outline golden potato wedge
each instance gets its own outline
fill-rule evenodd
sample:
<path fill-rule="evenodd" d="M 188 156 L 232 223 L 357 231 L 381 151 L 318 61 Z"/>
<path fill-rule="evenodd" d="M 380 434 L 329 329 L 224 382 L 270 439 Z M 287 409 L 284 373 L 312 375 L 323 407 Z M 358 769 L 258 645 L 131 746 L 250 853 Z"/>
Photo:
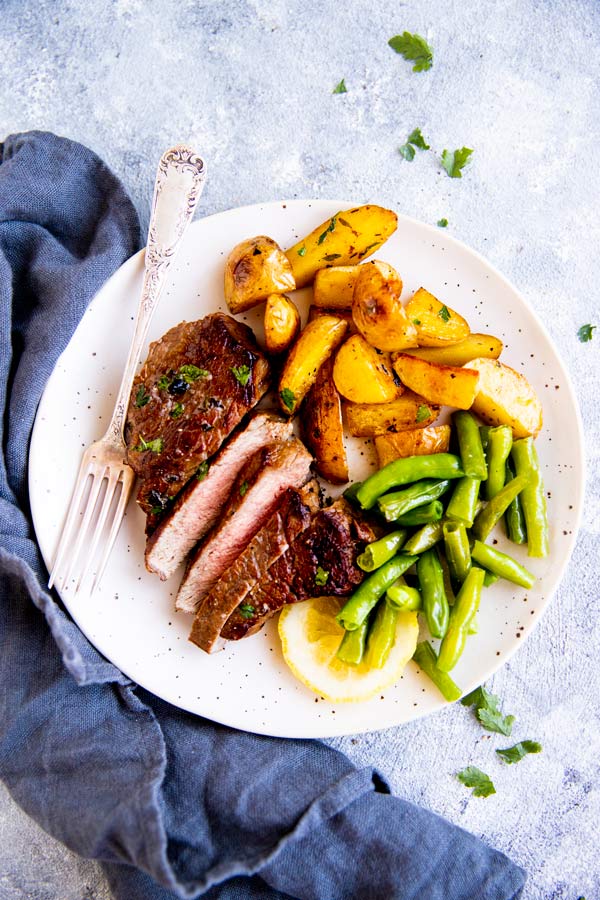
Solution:
<path fill-rule="evenodd" d="M 491 425 L 509 425 L 513 430 L 513 434 L 516 439 L 538 434 L 543 424 L 543 413 L 541 404 L 534 389 L 523 375 L 500 361 L 486 358 L 479 358 L 469 361 L 469 368 L 477 369 L 479 373 L 479 382 L 472 409 L 482 420 Z"/>
<path fill-rule="evenodd" d="M 406 305 L 405 310 L 407 315 L 416 328 L 419 347 L 442 347 L 462 341 L 470 334 L 470 328 L 465 319 L 452 309 L 439 301 L 433 294 L 421 287 L 415 293 Z"/>
<path fill-rule="evenodd" d="M 280 379 L 278 392 L 281 408 L 288 415 L 295 413 L 298 407 L 315 380 L 319 369 L 342 340 L 347 329 L 347 324 L 344 319 L 336 316 L 320 316 L 307 324 L 292 347 L 286 360 Z"/>
<path fill-rule="evenodd" d="M 228 256 L 225 267 L 224 288 L 225 297 L 229 310 L 234 314 L 242 312 L 256 305 L 273 293 L 283 293 L 289 290 L 294 290 L 296 286 L 291 266 L 287 257 L 275 241 L 268 236 L 258 236 L 243 241 L 235 246 Z"/>
<path fill-rule="evenodd" d="M 311 304 L 309 308 L 308 317 L 308 323 L 324 315 L 334 316 L 344 319 L 348 325 L 347 335 L 358 333 L 353 320 L 351 310 L 343 309 L 326 309 L 315 306 Z"/>
<path fill-rule="evenodd" d="M 348 467 L 343 437 L 343 427 L 340 397 L 333 380 L 333 360 L 331 355 L 323 364 L 319 370 L 315 381 L 307 395 L 300 412 L 303 439 L 315 457 L 317 473 L 333 484 L 345 484 L 349 479 Z"/>
<path fill-rule="evenodd" d="M 359 271 L 359 265 L 352 266 L 333 266 L 329 268 L 321 269 L 316 272 L 313 285 L 313 302 L 317 307 L 337 309 L 351 309 L 352 305 L 354 287 Z"/>
<path fill-rule="evenodd" d="M 297 337 L 300 330 L 300 315 L 296 306 L 286 294 L 270 294 L 267 298 L 265 307 L 264 322 L 265 342 L 268 351 L 275 354 L 285 351 Z"/>
<path fill-rule="evenodd" d="M 417 455 L 427 455 L 447 451 L 449 447 L 451 429 L 450 425 L 441 425 L 416 429 L 395 434 L 377 435 L 373 438 L 380 468 L 395 460 L 399 458 Z"/>
<path fill-rule="evenodd" d="M 461 409 L 469 409 L 472 405 L 478 389 L 479 376 L 477 369 L 443 365 L 425 360 L 400 352 L 393 357 L 393 365 L 403 384 L 418 393 L 431 403 L 450 406 Z"/>
<path fill-rule="evenodd" d="M 402 289 L 402 280 L 394 268 L 378 259 L 361 266 L 355 285 L 352 308 L 353 319 L 359 331 L 372 346 L 385 351 L 394 351 L 417 346 L 417 334 L 415 326 L 411 323 L 400 300 Z"/>
<path fill-rule="evenodd" d="M 353 436 L 373 436 L 385 434 L 393 434 L 414 429 L 421 429 L 435 421 L 439 413 L 439 406 L 429 403 L 422 397 L 407 390 L 401 397 L 387 404 L 362 404 L 346 403 L 344 407 L 348 429 Z"/>
<path fill-rule="evenodd" d="M 498 358 L 502 352 L 503 346 L 502 341 L 491 335 L 471 333 L 468 337 L 458 343 L 442 347 L 426 347 L 414 349 L 406 349 L 405 353 L 422 359 L 447 365 L 463 366 L 478 357 Z"/>
<path fill-rule="evenodd" d="M 394 375 L 389 355 L 376 351 L 361 335 L 357 334 L 348 338 L 337 351 L 333 368 L 333 377 L 336 388 L 343 397 L 355 403 L 386 403 L 402 395 L 403 389 Z"/>
<path fill-rule="evenodd" d="M 292 247 L 286 251 L 298 289 L 312 282 L 317 271 L 333 265 L 337 267 L 359 263 L 383 244 L 397 228 L 397 215 L 393 211 L 374 205 L 364 205 L 337 213 Z"/>

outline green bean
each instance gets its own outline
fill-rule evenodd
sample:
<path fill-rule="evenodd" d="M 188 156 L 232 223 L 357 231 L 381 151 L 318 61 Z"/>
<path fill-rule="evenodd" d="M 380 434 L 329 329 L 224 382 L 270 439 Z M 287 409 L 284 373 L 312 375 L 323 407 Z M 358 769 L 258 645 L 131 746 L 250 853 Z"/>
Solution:
<path fill-rule="evenodd" d="M 484 580 L 484 587 L 488 587 L 496 583 L 499 579 L 498 575 L 486 569 Z"/>
<path fill-rule="evenodd" d="M 487 449 L 489 438 L 489 433 L 492 427 L 487 425 L 483 425 L 479 427 L 480 437 L 484 451 L 488 450 Z"/>
<path fill-rule="evenodd" d="M 459 699 L 462 694 L 462 691 L 449 675 L 439 669 L 437 665 L 437 657 L 435 652 L 427 640 L 418 644 L 414 654 L 413 659 L 424 673 L 426 674 L 435 685 L 446 700 L 453 702 Z"/>
<path fill-rule="evenodd" d="M 405 611 L 418 610 L 422 609 L 422 599 L 418 589 L 408 586 L 401 576 L 386 592 L 386 602 L 399 610 Z"/>
<path fill-rule="evenodd" d="M 437 522 L 441 520 L 444 512 L 443 505 L 438 499 L 431 502 L 413 509 L 401 515 L 395 520 L 396 524 L 404 526 L 418 526 L 432 522 Z"/>
<path fill-rule="evenodd" d="M 446 510 L 446 515 L 448 519 L 463 522 L 467 527 L 471 527 L 475 518 L 481 479 L 465 476 L 458 481 Z"/>
<path fill-rule="evenodd" d="M 486 483 L 486 495 L 488 500 L 493 498 L 505 484 L 506 474 L 505 466 L 512 447 L 513 439 L 512 429 L 509 425 L 490 428 L 487 450 L 488 477 Z"/>
<path fill-rule="evenodd" d="M 534 557 L 544 557 L 548 555 L 549 549 L 549 530 L 544 489 L 537 451 L 532 436 L 513 442 L 512 457 L 517 475 L 515 481 L 520 477 L 527 477 L 527 484 L 521 494 L 521 502 L 527 530 L 528 546 L 528 555 Z"/>
<path fill-rule="evenodd" d="M 427 478 L 447 479 L 457 478 L 463 475 L 460 458 L 455 455 L 447 453 L 437 453 L 435 454 L 406 457 L 392 461 L 377 472 L 367 478 L 356 492 L 356 496 L 363 509 L 369 509 L 373 507 L 380 496 L 395 487 Z"/>
<path fill-rule="evenodd" d="M 367 635 L 369 627 L 369 617 L 367 617 L 360 627 L 352 631 L 346 631 L 336 654 L 337 658 L 342 661 L 349 664 L 356 665 L 360 664 L 363 658 L 366 644 Z"/>
<path fill-rule="evenodd" d="M 469 541 L 464 523 L 447 521 L 443 526 L 443 533 L 446 559 L 447 559 L 451 575 L 455 581 L 462 582 L 464 581 L 471 567 L 471 556 L 469 546 Z"/>
<path fill-rule="evenodd" d="M 402 529 L 391 532 L 380 539 L 367 545 L 363 553 L 357 557 L 357 565 L 364 571 L 371 572 L 378 568 L 393 557 L 403 544 L 407 535 L 407 529 Z"/>
<path fill-rule="evenodd" d="M 399 610 L 382 600 L 378 605 L 374 615 L 374 621 L 369 631 L 365 661 L 370 668 L 383 668 L 395 641 Z"/>
<path fill-rule="evenodd" d="M 457 410 L 452 417 L 456 432 L 463 469 L 465 475 L 482 479 L 487 478 L 487 468 L 485 455 L 482 444 L 479 428 L 472 414 L 464 410 Z"/>
<path fill-rule="evenodd" d="M 356 630 L 363 624 L 370 612 L 396 579 L 411 567 L 416 560 L 415 556 L 399 554 L 368 576 L 358 587 L 337 615 L 336 620 L 343 627 L 350 631 Z"/>
<path fill-rule="evenodd" d="M 467 634 L 470 635 L 477 634 L 479 630 L 478 617 L 479 616 L 475 615 L 469 624 L 467 631 Z M 485 585 L 485 578 L 484 580 L 484 587 Z"/>
<path fill-rule="evenodd" d="M 431 549 L 422 554 L 417 560 L 417 571 L 425 616 L 430 633 L 435 638 L 443 638 L 448 627 L 449 611 L 449 605 L 444 586 L 443 571 L 435 550 Z"/>
<path fill-rule="evenodd" d="M 426 525 L 410 537 L 404 546 L 404 552 L 414 554 L 419 554 L 429 549 L 442 539 L 442 522 L 433 522 Z"/>
<path fill-rule="evenodd" d="M 362 485 L 362 482 L 355 482 L 345 489 L 343 493 L 343 497 L 349 502 L 356 505 L 358 504 L 357 498 L 357 494 Z"/>
<path fill-rule="evenodd" d="M 380 511 L 388 522 L 397 520 L 400 516 L 416 507 L 422 506 L 436 500 L 448 490 L 451 485 L 450 479 L 442 480 L 426 479 L 415 483 L 401 491 L 385 494 L 377 500 L 377 505 Z"/>
<path fill-rule="evenodd" d="M 464 649 L 469 627 L 477 613 L 479 606 L 485 573 L 480 567 L 472 566 L 461 588 L 451 612 L 447 631 L 441 643 L 438 659 L 438 668 L 445 672 L 449 672 L 456 664 Z"/>
<path fill-rule="evenodd" d="M 512 501 L 527 485 L 529 476 L 525 473 L 517 476 L 500 490 L 486 505 L 478 514 L 473 524 L 473 533 L 479 540 L 484 541 L 505 512 Z"/>
<path fill-rule="evenodd" d="M 456 599 L 454 592 L 453 586 L 447 559 L 440 545 L 436 547 L 436 552 L 442 569 L 443 575 L 444 588 L 448 602 L 448 603 L 451 608 L 454 604 Z"/>
<path fill-rule="evenodd" d="M 524 567 L 509 555 L 476 540 L 471 550 L 472 559 L 491 572 L 509 581 L 526 588 L 531 588 L 535 582 L 536 577 Z"/>
<path fill-rule="evenodd" d="M 505 527 L 507 535 L 512 542 L 518 544 L 525 544 L 527 541 L 527 534 L 525 520 L 522 507 L 521 496 L 517 495 L 506 510 L 505 517 Z M 506 483 L 515 478 L 515 471 L 509 459 L 506 463 Z"/>

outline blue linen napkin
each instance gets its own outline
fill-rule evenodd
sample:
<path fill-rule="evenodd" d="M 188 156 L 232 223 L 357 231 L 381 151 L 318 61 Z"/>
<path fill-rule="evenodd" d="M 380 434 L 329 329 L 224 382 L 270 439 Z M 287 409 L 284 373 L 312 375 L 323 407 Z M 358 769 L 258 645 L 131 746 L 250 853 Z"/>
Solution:
<path fill-rule="evenodd" d="M 525 874 L 504 856 L 441 818 L 391 795 L 383 777 L 371 769 L 357 770 L 344 755 L 316 741 L 284 740 L 238 732 L 180 711 L 137 687 L 95 650 L 66 614 L 57 597 L 46 592 L 47 574 L 36 545 L 29 515 L 27 487 L 27 451 L 36 408 L 46 381 L 91 298 L 111 273 L 140 246 L 139 226 L 135 210 L 117 179 L 89 149 L 49 133 L 32 132 L 8 137 L 0 147 L 0 398 L 2 413 L 2 456 L 0 460 L 0 765 L 0 774 L 14 798 L 41 826 L 77 853 L 100 860 L 117 900 L 168 900 L 172 898 L 300 898 L 304 900 L 418 900 L 506 900 L 520 896 Z"/>

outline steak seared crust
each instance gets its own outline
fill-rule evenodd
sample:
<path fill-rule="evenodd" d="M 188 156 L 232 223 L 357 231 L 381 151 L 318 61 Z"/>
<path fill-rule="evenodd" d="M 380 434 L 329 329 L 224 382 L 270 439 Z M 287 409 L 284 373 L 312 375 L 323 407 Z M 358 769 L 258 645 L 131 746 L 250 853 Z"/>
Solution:
<path fill-rule="evenodd" d="M 199 466 L 215 453 L 244 416 L 261 398 L 269 387 L 269 364 L 257 345 L 253 333 L 249 327 L 222 313 L 216 313 L 196 322 L 184 322 L 171 329 L 158 341 L 151 344 L 147 360 L 133 384 L 125 429 L 128 462 L 142 480 L 137 500 L 144 511 L 150 515 L 150 526 L 154 525 L 184 485 L 197 471 Z"/>
<path fill-rule="evenodd" d="M 238 430 L 211 461 L 206 475 L 200 480 L 192 478 L 163 517 L 147 541 L 145 556 L 146 568 L 164 580 L 171 576 L 199 541 L 213 526 L 220 516 L 224 504 L 241 469 L 253 453 L 276 440 L 290 439 L 292 432 L 292 422 L 270 413 L 255 413 L 243 430 Z"/>
<path fill-rule="evenodd" d="M 291 489 L 287 490 L 278 508 L 235 561 L 225 572 L 200 606 L 195 618 L 189 639 L 207 652 L 219 649 L 223 642 L 220 636 L 222 629 L 230 615 L 244 602 L 246 596 L 264 576 L 265 571 L 288 550 L 293 541 L 310 526 L 314 515 L 320 507 L 320 489 L 314 478 L 299 490 Z"/>

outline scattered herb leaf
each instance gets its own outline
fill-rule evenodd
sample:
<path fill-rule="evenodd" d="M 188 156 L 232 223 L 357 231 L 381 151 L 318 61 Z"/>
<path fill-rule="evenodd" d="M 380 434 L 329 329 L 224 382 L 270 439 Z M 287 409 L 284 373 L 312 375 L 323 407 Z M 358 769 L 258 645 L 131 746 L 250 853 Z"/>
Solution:
<path fill-rule="evenodd" d="M 433 50 L 424 38 L 419 35 L 404 31 L 401 35 L 397 35 L 393 37 L 388 41 L 388 45 L 396 52 L 403 56 L 405 60 L 414 62 L 413 71 L 416 72 L 426 71 L 431 68 L 433 60 Z"/>
<path fill-rule="evenodd" d="M 415 155 L 415 150 L 413 146 L 409 143 L 405 143 L 399 147 L 399 152 L 404 159 L 409 162 L 413 160 Z"/>
<path fill-rule="evenodd" d="M 297 254 L 301 257 L 305 256 L 306 252 L 306 247 L 304 244 L 302 247 L 298 249 Z"/>
<path fill-rule="evenodd" d="M 280 397 L 284 406 L 291 412 L 293 412 L 295 405 L 295 396 L 293 391 L 288 388 L 284 388 L 280 393 Z"/>
<path fill-rule="evenodd" d="M 480 686 L 460 701 L 464 706 L 474 706 L 477 716 L 483 727 L 487 730 L 510 736 L 512 732 L 512 727 L 515 720 L 515 716 L 509 715 L 505 716 L 499 708 L 499 698 L 488 691 L 484 686 Z"/>
<path fill-rule="evenodd" d="M 148 450 L 154 453 L 160 453 L 163 449 L 163 439 L 159 437 L 153 440 L 147 442 L 140 433 L 139 438 L 139 444 L 135 447 L 133 449 L 138 452 L 143 452 Z"/>
<path fill-rule="evenodd" d="M 448 225 L 448 219 L 444 217 L 439 220 L 438 219 L 437 226 L 439 227 L 446 228 Z"/>
<path fill-rule="evenodd" d="M 251 604 L 240 604 L 239 609 L 240 613 L 243 618 L 250 619 L 254 617 L 255 613 L 255 607 Z"/>
<path fill-rule="evenodd" d="M 331 254 L 324 256 L 324 260 L 328 262 L 331 262 L 341 257 L 341 254 L 337 253 L 333 253 L 335 254 Z"/>
<path fill-rule="evenodd" d="M 457 773 L 456 778 L 467 787 L 473 788 L 473 796 L 478 797 L 486 797 L 496 793 L 494 785 L 489 776 L 478 768 L 474 766 L 469 766 Z"/>
<path fill-rule="evenodd" d="M 157 383 L 157 388 L 160 390 L 167 390 L 170 384 L 170 380 L 169 376 L 165 374 L 160 377 Z"/>
<path fill-rule="evenodd" d="M 519 762 L 528 754 L 536 754 L 542 752 L 542 747 L 540 743 L 530 740 L 524 740 L 509 748 L 496 750 L 496 753 L 508 764 L 513 764 Z"/>
<path fill-rule="evenodd" d="M 418 148 L 422 150 L 430 150 L 430 145 L 426 143 L 420 128 L 415 128 L 411 133 L 407 139 L 407 143 L 413 145 Z"/>
<path fill-rule="evenodd" d="M 199 377 L 206 377 L 210 374 L 208 370 L 200 368 L 192 364 L 188 364 L 180 367 L 179 372 L 182 375 L 188 380 L 192 382 L 196 381 Z"/>
<path fill-rule="evenodd" d="M 417 318 L 413 318 L 412 320 L 413 324 L 417 325 L 421 325 L 421 320 Z"/>
<path fill-rule="evenodd" d="M 321 566 L 318 566 L 315 577 L 315 584 L 319 586 L 323 586 L 327 584 L 329 577 L 329 572 L 325 571 Z"/>
<path fill-rule="evenodd" d="M 173 408 L 170 413 L 170 417 L 174 419 L 179 418 L 183 414 L 184 410 L 184 405 L 178 402 Z"/>
<path fill-rule="evenodd" d="M 332 217 L 328 226 L 323 233 L 322 232 L 317 241 L 318 246 L 323 243 L 329 233 L 330 233 L 335 229 L 337 216 Z"/>
<path fill-rule="evenodd" d="M 444 150 L 441 159 L 441 164 L 451 178 L 462 178 L 462 170 L 468 163 L 473 150 L 466 147 L 452 151 Z"/>
<path fill-rule="evenodd" d="M 370 254 L 370 252 L 381 244 L 380 240 L 369 245 L 359 254 L 359 258 L 363 259 L 362 258 Z"/>
<path fill-rule="evenodd" d="M 427 419 L 431 416 L 431 410 L 427 405 L 421 404 L 417 410 L 415 422 L 419 423 Z"/>
<path fill-rule="evenodd" d="M 145 406 L 149 401 L 151 399 L 150 394 L 146 394 L 145 387 L 142 383 L 139 388 L 136 395 L 135 401 L 135 405 L 137 408 L 141 408 Z"/>
<path fill-rule="evenodd" d="M 247 481 L 243 481 L 241 485 L 240 484 L 239 493 L 240 497 L 244 497 L 248 490 L 249 485 Z"/>
<path fill-rule="evenodd" d="M 586 342 L 590 341 L 593 337 L 593 331 L 597 326 L 589 324 L 586 324 L 581 326 L 578 330 L 577 334 L 580 342 Z"/>
<path fill-rule="evenodd" d="M 345 84 L 345 79 L 343 78 L 335 87 L 332 92 L 334 94 L 342 94 L 347 93 L 347 88 Z"/>
<path fill-rule="evenodd" d="M 438 312 L 438 316 L 445 322 L 448 322 L 451 317 L 451 315 L 446 305 L 442 305 L 442 306 Z"/>
<path fill-rule="evenodd" d="M 251 372 L 250 368 L 246 365 L 242 365 L 238 367 L 231 367 L 231 371 L 234 376 L 240 385 L 245 386 L 247 385 Z"/>
<path fill-rule="evenodd" d="M 195 476 L 198 481 L 202 481 L 208 473 L 209 469 L 209 464 L 207 461 L 203 461 L 198 467 L 196 471 Z"/>

